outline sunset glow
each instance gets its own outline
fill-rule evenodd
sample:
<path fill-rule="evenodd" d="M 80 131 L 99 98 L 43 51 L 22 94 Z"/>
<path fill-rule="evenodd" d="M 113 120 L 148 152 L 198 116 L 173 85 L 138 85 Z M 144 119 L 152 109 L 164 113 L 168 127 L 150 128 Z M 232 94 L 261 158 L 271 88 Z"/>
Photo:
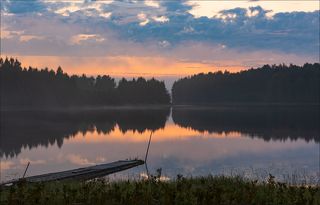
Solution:
<path fill-rule="evenodd" d="M 104 1 L 64 2 L 38 0 L 27 3 L 18 4 L 10 0 L 3 3 L 1 15 L 1 57 L 10 56 L 19 58 L 23 65 L 41 68 L 47 67 L 54 70 L 60 65 L 68 74 L 105 75 L 117 77 L 134 77 L 138 76 L 168 78 L 177 78 L 202 72 L 214 72 L 219 70 L 235 72 L 268 64 L 290 63 L 301 65 L 307 62 L 315 62 L 319 60 L 319 35 L 318 1 L 237 1 L 233 2 L 227 1 L 132 1 L 125 2 L 113 1 Z"/>
<path fill-rule="evenodd" d="M 160 57 L 134 57 L 126 56 L 104 57 L 71 57 L 49 56 L 18 56 L 16 57 L 22 61 L 22 66 L 27 68 L 30 66 L 42 69 L 46 68 L 56 70 L 58 66 L 61 66 L 66 73 L 71 74 L 76 74 L 80 75 L 83 74 L 96 76 L 97 75 L 109 75 L 117 77 L 139 77 L 137 76 L 152 77 L 169 76 L 178 77 L 190 75 L 202 72 L 215 72 L 221 70 L 228 70 L 232 72 L 236 72 L 248 68 L 236 62 L 229 63 L 223 61 L 216 64 L 196 62 L 186 62 Z M 5 58 L 7 56 L 3 55 L 1 56 Z M 15 55 L 6 55 L 10 57 Z"/>

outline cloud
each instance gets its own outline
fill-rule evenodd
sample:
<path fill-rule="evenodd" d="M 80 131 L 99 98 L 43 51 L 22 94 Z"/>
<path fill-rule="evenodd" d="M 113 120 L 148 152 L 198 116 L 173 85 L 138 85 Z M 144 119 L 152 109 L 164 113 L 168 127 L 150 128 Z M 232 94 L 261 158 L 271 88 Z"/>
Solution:
<path fill-rule="evenodd" d="M 198 6 L 187 1 L 92 1 L 77 2 L 71 1 L 47 1 L 33 0 L 28 4 L 16 5 L 18 1 L 8 0 L 2 6 L 1 45 L 2 53 L 23 56 L 96 56 L 104 58 L 106 56 L 121 59 L 128 57 L 138 59 L 142 57 L 153 59 L 157 57 L 168 59 L 168 62 L 190 62 L 205 65 L 237 65 L 248 65 L 259 64 L 263 62 L 280 62 L 300 62 L 304 59 L 309 61 L 317 61 L 319 53 L 319 11 L 307 12 L 276 12 L 257 4 L 241 4 L 235 3 L 238 7 L 230 6 L 218 11 L 212 16 L 196 16 L 193 12 Z M 35 8 L 29 8 L 31 4 Z M 278 11 L 279 8 L 273 7 Z"/>
<path fill-rule="evenodd" d="M 112 14 L 111 12 L 106 12 L 104 13 L 100 13 L 99 16 L 106 18 L 110 18 Z"/>
<path fill-rule="evenodd" d="M 76 1 L 72 2 L 61 2 L 49 1 L 48 4 L 48 8 L 55 13 L 58 14 L 65 16 L 69 16 L 73 14 L 74 13 L 80 13 L 81 15 L 88 16 L 93 16 L 97 17 L 99 16 L 103 17 L 108 18 L 111 16 L 111 12 L 106 12 L 104 8 L 106 8 L 104 6 L 112 3 L 112 1 L 88 1 L 82 2 Z"/>
<path fill-rule="evenodd" d="M 164 23 L 169 21 L 169 18 L 165 16 L 156 16 L 152 17 L 153 20 L 159 22 Z"/>
<path fill-rule="evenodd" d="M 145 5 L 152 7 L 154 7 L 159 8 L 160 6 L 159 2 L 154 0 L 147 0 L 143 3 L 145 3 Z"/>
<path fill-rule="evenodd" d="M 268 12 L 259 7 L 247 9 L 239 8 L 221 11 L 219 18 L 209 18 L 205 17 L 199 18 L 190 18 L 190 16 L 169 16 L 170 21 L 165 24 L 160 24 L 150 23 L 144 27 L 131 27 L 129 32 L 122 32 L 124 38 L 134 39 L 136 41 L 143 42 L 147 39 L 151 39 L 159 41 L 168 41 L 172 45 L 176 45 L 184 41 L 200 41 L 205 42 L 220 43 L 232 48 L 241 48 L 244 50 L 275 50 L 293 53 L 302 53 L 317 54 L 319 43 L 318 33 L 319 29 L 319 12 L 308 12 L 278 13 L 271 19 L 266 15 Z M 249 12 L 252 16 L 247 16 Z"/>
<path fill-rule="evenodd" d="M 93 42 L 91 41 L 98 43 L 105 41 L 105 39 L 99 35 L 95 34 L 78 34 L 71 37 L 71 43 L 74 44 L 82 44 L 84 42 L 89 41 Z"/>
<path fill-rule="evenodd" d="M 139 13 L 137 16 L 137 17 L 140 21 L 139 25 L 141 26 L 145 26 L 148 22 L 149 24 L 149 20 L 146 15 L 147 14 L 142 13 Z"/>
<path fill-rule="evenodd" d="M 161 5 L 166 8 L 167 11 L 171 12 L 175 12 L 177 14 L 184 14 L 191 10 L 193 6 L 189 4 L 188 5 L 186 0 L 176 0 L 174 1 L 161 1 Z"/>
<path fill-rule="evenodd" d="M 278 13 L 295 12 L 311 12 L 319 10 L 319 3 L 316 1 L 297 1 L 293 0 L 281 1 L 231 1 L 227 0 L 213 1 L 199 1 L 191 0 L 186 3 L 192 6 L 190 13 L 197 18 L 202 17 L 206 17 L 211 18 L 219 14 L 220 11 L 225 10 L 240 8 L 248 9 L 251 7 L 261 7 L 269 11 L 268 14 L 270 17 Z"/>
<path fill-rule="evenodd" d="M 19 39 L 20 39 L 21 42 L 25 42 L 30 41 L 34 39 L 41 40 L 45 38 L 43 36 L 31 35 L 20 35 Z"/>
<path fill-rule="evenodd" d="M 5 26 L 1 26 L 1 39 L 9 39 L 17 37 L 22 36 L 23 32 L 23 31 L 8 30 Z"/>

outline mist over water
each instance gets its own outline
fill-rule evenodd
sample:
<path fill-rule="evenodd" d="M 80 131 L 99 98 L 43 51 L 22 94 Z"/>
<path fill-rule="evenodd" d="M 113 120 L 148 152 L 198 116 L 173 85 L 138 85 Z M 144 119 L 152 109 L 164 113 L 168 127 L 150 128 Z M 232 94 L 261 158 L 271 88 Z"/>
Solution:
<path fill-rule="evenodd" d="M 319 115 L 315 106 L 272 106 L 253 105 L 249 106 L 176 106 L 172 107 L 165 106 L 106 108 L 78 109 L 1 111 L 2 120 L 1 127 L 1 181 L 7 180 L 21 176 L 27 163 L 32 162 L 28 172 L 28 176 L 110 162 L 118 160 L 133 158 L 144 158 L 150 133 L 153 132 L 148 161 L 148 167 L 154 174 L 156 169 L 161 168 L 164 175 L 171 178 L 179 174 L 190 176 L 225 174 L 230 175 L 240 174 L 246 177 L 264 179 L 269 173 L 276 176 L 280 180 L 292 180 L 294 175 L 297 181 L 315 183 L 319 173 Z M 110 177 L 139 177 L 146 169 L 142 166 L 137 168 L 113 175 Z"/>

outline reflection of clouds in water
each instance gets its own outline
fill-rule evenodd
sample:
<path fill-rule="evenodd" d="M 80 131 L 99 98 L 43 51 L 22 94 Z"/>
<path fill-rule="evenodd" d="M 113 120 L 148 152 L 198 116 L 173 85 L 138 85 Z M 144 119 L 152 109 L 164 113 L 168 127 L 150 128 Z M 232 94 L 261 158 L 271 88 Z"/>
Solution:
<path fill-rule="evenodd" d="M 82 156 L 79 154 L 69 154 L 65 157 L 65 161 L 66 160 L 73 164 L 78 165 L 94 165 L 98 163 L 101 163 L 106 162 L 106 158 L 104 157 L 99 156 L 94 159 L 96 160 L 91 160 L 87 158 Z M 60 154 L 59 161 L 63 160 Z"/>
<path fill-rule="evenodd" d="M 23 165 L 27 165 L 29 161 L 30 163 L 31 164 L 33 165 L 46 164 L 46 160 L 39 160 L 41 159 L 37 160 L 32 160 L 28 158 L 20 158 L 20 164 Z"/>
<path fill-rule="evenodd" d="M 214 134 L 209 134 L 204 137 L 199 133 L 194 133 L 194 135 L 188 135 L 184 136 L 182 131 L 178 137 L 173 133 L 164 139 L 157 140 L 157 131 L 153 136 L 151 144 L 149 156 L 152 157 L 156 156 L 162 159 L 170 159 L 177 157 L 181 160 L 191 161 L 193 164 L 204 163 L 211 160 L 223 159 L 227 157 L 237 156 L 242 153 L 249 153 L 248 158 L 252 158 L 258 154 L 263 154 L 271 157 L 272 153 L 283 150 L 290 153 L 294 153 L 298 148 L 310 147 L 314 144 L 309 144 L 302 140 L 298 140 L 293 143 L 289 141 L 283 142 L 279 142 L 275 141 L 267 142 L 261 139 L 253 139 L 242 137 L 225 136 L 222 138 L 218 137 Z M 54 152 L 58 151 L 57 157 L 52 159 L 61 163 L 67 159 L 75 164 L 89 164 L 128 158 L 133 157 L 143 157 L 147 145 L 148 135 L 141 137 L 133 143 L 131 139 L 135 140 L 133 136 L 121 137 L 118 135 L 113 136 L 112 132 L 107 135 L 97 135 L 94 133 L 87 133 L 84 137 L 80 136 L 66 140 L 61 149 L 54 150 Z M 42 149 L 42 152 L 48 152 L 54 147 L 49 147 L 46 149 Z M 31 153 L 37 150 L 23 150 L 24 153 Z"/>
<path fill-rule="evenodd" d="M 308 170 L 307 174 L 313 174 L 318 164 L 316 160 L 317 152 L 316 138 L 304 138 L 305 133 L 312 135 L 315 123 L 309 123 L 310 119 L 315 119 L 308 112 L 293 114 L 290 109 L 286 112 L 277 111 L 276 115 L 269 114 L 264 110 L 250 114 L 245 112 L 237 113 L 224 111 L 220 109 L 207 110 L 203 109 L 194 110 L 175 110 L 173 118 L 166 121 L 168 111 L 151 112 L 147 111 L 143 113 L 125 110 L 125 112 L 108 110 L 103 113 L 64 113 L 53 119 L 49 114 L 43 124 L 32 125 L 33 121 L 27 121 L 23 118 L 17 117 L 23 122 L 21 131 L 17 132 L 7 133 L 8 140 L 4 150 L 8 151 L 12 148 L 20 149 L 19 155 L 1 163 L 1 170 L 7 175 L 17 170 L 20 174 L 29 160 L 31 164 L 30 172 L 32 175 L 64 170 L 130 158 L 143 158 L 150 134 L 150 129 L 154 131 L 149 152 L 148 165 L 153 172 L 161 167 L 164 175 L 170 177 L 180 174 L 189 175 L 228 174 L 233 170 L 245 172 L 247 176 L 254 176 L 254 172 L 263 176 L 270 171 L 280 173 L 292 173 L 296 170 Z M 14 117 L 12 121 L 12 131 L 17 130 L 17 124 Z M 300 135 L 296 138 L 286 138 L 295 131 Z M 123 173 L 131 173 L 145 171 L 139 168 Z M 254 133 L 262 134 L 253 139 Z M 244 133 L 253 133 L 252 136 Z"/>
<path fill-rule="evenodd" d="M 100 163 L 105 162 L 108 160 L 104 157 L 99 156 L 95 158 L 97 159 L 94 161 L 98 162 L 102 162 Z"/>
<path fill-rule="evenodd" d="M 216 175 L 240 176 L 252 179 L 264 180 L 268 178 L 269 174 L 275 175 L 277 180 L 289 182 L 294 184 L 299 183 L 309 183 L 313 184 L 317 183 L 317 178 L 320 174 L 318 170 L 317 145 L 314 145 L 302 147 L 297 147 L 291 150 L 286 149 L 270 150 L 270 152 L 252 153 L 250 150 L 237 153 L 237 154 L 229 156 L 227 155 L 220 158 L 215 158 L 214 156 L 206 161 L 189 159 L 181 153 L 182 157 L 176 155 L 169 158 L 163 158 L 156 155 L 151 157 L 150 156 L 149 169 L 152 174 L 157 168 L 162 168 L 164 174 L 168 175 L 170 177 L 175 177 L 179 174 L 183 174 L 185 176 L 202 176 L 211 174 Z"/>
<path fill-rule="evenodd" d="M 4 170 L 11 169 L 15 166 L 15 163 L 11 161 L 5 161 L 1 160 L 0 163 L 0 170 Z"/>
<path fill-rule="evenodd" d="M 77 154 L 70 154 L 66 156 L 66 159 L 73 164 L 78 165 L 94 165 L 95 163 L 88 160 L 88 159 Z"/>
<path fill-rule="evenodd" d="M 22 169 L 23 169 L 19 164 L 19 163 L 12 161 L 6 160 L 2 160 L 1 158 L 0 163 L 0 182 L 6 181 L 9 180 L 16 178 L 21 177 Z"/>
<path fill-rule="evenodd" d="M 264 172 L 273 171 L 277 168 L 282 168 L 285 173 L 290 173 L 293 169 L 300 170 L 306 165 L 310 171 L 308 174 L 314 171 L 317 163 L 312 160 L 315 155 L 317 145 L 304 142 L 302 139 L 294 142 L 266 142 L 262 139 L 236 138 L 229 138 L 223 139 L 194 137 L 183 140 L 179 139 L 156 142 L 151 142 L 151 146 L 149 152 L 148 167 L 154 174 L 156 169 L 162 168 L 164 176 L 174 177 L 178 174 L 182 174 L 186 176 L 192 176 L 214 174 L 230 174 L 231 170 L 238 173 L 243 170 L 251 175 L 249 167 L 260 168 L 261 177 L 265 175 Z M 46 158 L 46 153 L 48 152 L 57 157 L 51 159 L 49 164 L 45 165 L 32 166 L 33 174 L 46 173 L 42 170 L 44 166 L 53 166 L 57 169 L 61 170 L 113 161 L 139 156 L 140 158 L 144 156 L 147 140 L 146 141 L 137 143 L 111 142 L 109 141 L 97 143 L 65 143 L 61 149 L 55 149 L 55 147 L 49 147 L 45 150 L 39 151 L 35 149 L 31 150 L 23 150 L 20 156 L 23 159 L 30 158 L 34 161 L 40 161 Z M 129 174 L 137 171 L 129 170 Z M 25 166 L 20 169 L 22 173 Z M 273 167 L 269 164 L 273 163 Z"/>

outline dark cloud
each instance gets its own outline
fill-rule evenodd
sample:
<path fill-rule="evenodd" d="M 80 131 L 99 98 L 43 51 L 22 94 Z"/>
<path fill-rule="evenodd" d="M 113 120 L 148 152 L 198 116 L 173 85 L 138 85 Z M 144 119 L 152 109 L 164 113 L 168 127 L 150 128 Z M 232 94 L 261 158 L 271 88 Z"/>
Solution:
<path fill-rule="evenodd" d="M 18 14 L 23 13 L 38 12 L 42 12 L 46 10 L 46 5 L 42 2 L 38 0 L 7 0 L 5 1 L 1 0 L 1 10 L 4 10 L 10 13 Z"/>
<path fill-rule="evenodd" d="M 168 12 L 172 12 L 185 13 L 192 9 L 192 7 L 191 5 L 187 5 L 186 2 L 188 1 L 184 0 L 178 0 L 172 1 L 168 0 L 170 1 L 160 1 L 161 5 L 165 7 Z"/>
<path fill-rule="evenodd" d="M 211 18 L 205 17 L 196 18 L 188 12 L 192 7 L 183 0 L 171 1 L 160 1 L 160 8 L 155 8 L 145 5 L 143 1 L 135 1 L 127 0 L 117 1 L 107 4 L 101 3 L 99 11 L 92 8 L 71 12 L 65 16 L 51 12 L 62 6 L 67 6 L 69 3 L 44 3 L 37 0 L 20 1 L 16 0 L 4 1 L 1 9 L 11 13 L 21 13 L 26 15 L 18 18 L 28 18 L 27 13 L 41 12 L 45 15 L 50 16 L 51 21 L 61 21 L 61 24 L 68 24 L 77 25 L 86 29 L 86 33 L 97 33 L 103 36 L 107 33 L 111 32 L 116 34 L 118 38 L 124 41 L 132 41 L 137 43 L 152 42 L 158 43 L 167 49 L 174 48 L 182 43 L 191 41 L 196 42 L 219 44 L 242 51 L 269 50 L 281 51 L 286 53 L 318 55 L 319 41 L 319 11 L 306 12 L 277 13 L 271 17 L 267 15 L 270 11 L 264 9 L 259 6 L 247 9 L 243 8 L 238 8 L 220 11 L 219 15 Z M 105 13 L 110 12 L 111 14 L 110 18 L 104 18 L 100 15 L 101 11 Z M 154 20 L 155 18 L 162 16 L 169 20 L 162 22 Z M 86 0 L 84 4 L 78 6 L 89 5 L 99 1 Z M 144 17 L 145 24 L 141 24 L 142 20 L 137 16 L 142 13 Z M 17 30 L 12 23 L 7 22 L 7 28 L 11 23 L 12 30 Z M 19 29 L 23 30 L 30 29 L 24 33 L 32 33 L 32 28 Z M 46 6 L 51 8 L 46 10 Z M 87 13 L 90 9 L 90 15 Z"/>
<path fill-rule="evenodd" d="M 239 8 L 221 11 L 221 17 L 206 18 L 208 17 L 195 18 L 188 13 L 178 14 L 169 13 L 170 22 L 166 23 L 151 22 L 143 27 L 135 23 L 128 24 L 124 27 L 117 27 L 123 37 L 140 41 L 144 41 L 148 39 L 159 40 L 165 40 L 169 42 L 173 45 L 178 44 L 183 41 L 205 41 L 216 43 L 220 43 L 232 48 L 247 49 L 251 50 L 260 49 L 276 50 L 295 53 L 317 53 L 319 44 L 319 11 L 311 12 L 276 13 L 272 18 L 266 16 L 269 11 L 264 10 L 260 7 L 253 7 L 249 9 Z M 180 8 L 178 3 L 174 2 L 173 8 L 177 9 Z M 248 16 L 248 12 L 255 13 L 255 16 Z"/>

